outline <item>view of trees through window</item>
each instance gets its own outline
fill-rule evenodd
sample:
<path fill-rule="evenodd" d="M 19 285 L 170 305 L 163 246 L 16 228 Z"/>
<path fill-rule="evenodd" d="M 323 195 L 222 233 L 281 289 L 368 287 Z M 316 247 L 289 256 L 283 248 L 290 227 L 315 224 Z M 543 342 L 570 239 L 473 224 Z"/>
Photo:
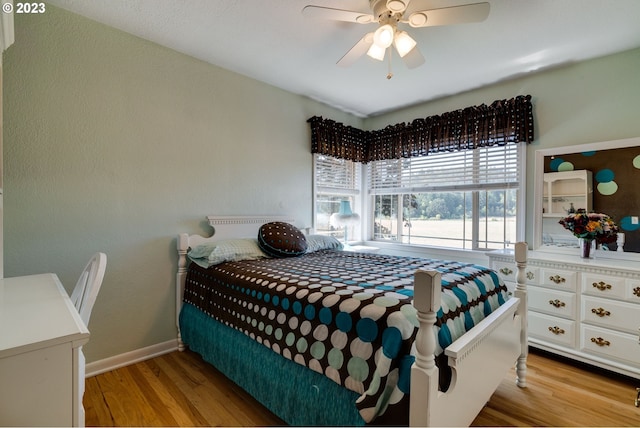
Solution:
<path fill-rule="evenodd" d="M 455 192 L 433 192 L 410 194 L 386 195 L 375 195 L 374 200 L 374 239 L 395 241 L 407 244 L 442 246 L 464 249 L 497 249 L 505 247 L 505 242 L 514 242 L 516 235 L 516 221 L 517 191 L 513 189 Z"/>

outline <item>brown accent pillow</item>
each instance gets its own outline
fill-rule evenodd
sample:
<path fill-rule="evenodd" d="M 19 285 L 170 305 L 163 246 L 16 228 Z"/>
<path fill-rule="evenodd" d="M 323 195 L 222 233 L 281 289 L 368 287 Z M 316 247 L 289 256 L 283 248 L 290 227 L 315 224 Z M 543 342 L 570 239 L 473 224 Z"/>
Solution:
<path fill-rule="evenodd" d="M 303 233 L 293 225 L 283 222 L 271 222 L 261 226 L 258 233 L 258 245 L 265 253 L 273 257 L 291 257 L 300 255 L 306 252 L 307 248 L 307 242 Z"/>

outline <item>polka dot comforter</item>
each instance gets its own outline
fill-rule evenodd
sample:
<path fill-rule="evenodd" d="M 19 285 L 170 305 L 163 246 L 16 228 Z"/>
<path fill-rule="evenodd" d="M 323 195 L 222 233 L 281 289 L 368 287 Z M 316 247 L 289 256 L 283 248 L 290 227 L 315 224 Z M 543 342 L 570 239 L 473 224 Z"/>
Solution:
<path fill-rule="evenodd" d="M 442 350 L 487 316 L 508 299 L 507 289 L 494 272 L 485 267 L 458 262 L 341 251 L 319 251 L 296 257 L 275 259 L 271 258 L 224 263 L 206 269 L 191 263 L 185 286 L 184 300 L 220 322 L 241 332 L 284 357 L 325 375 L 338 384 L 361 395 L 356 404 L 363 419 L 369 424 L 381 415 L 407 406 L 410 381 L 410 367 L 414 360 L 414 340 L 419 323 L 413 303 L 413 275 L 417 269 L 435 269 L 442 273 L 442 304 L 436 324 L 438 343 L 437 355 L 444 357 Z M 448 380 L 441 377 L 441 388 L 446 389 Z"/>

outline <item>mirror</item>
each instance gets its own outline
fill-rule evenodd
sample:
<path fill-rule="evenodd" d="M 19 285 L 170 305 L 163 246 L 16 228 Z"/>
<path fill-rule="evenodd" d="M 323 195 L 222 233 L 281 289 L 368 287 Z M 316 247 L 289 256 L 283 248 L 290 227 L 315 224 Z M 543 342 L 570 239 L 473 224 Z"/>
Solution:
<path fill-rule="evenodd" d="M 640 138 L 627 139 L 537 150 L 535 160 L 534 206 L 533 250 L 538 250 L 567 252 L 566 248 L 577 247 L 577 239 L 558 222 L 572 210 L 580 208 L 609 215 L 619 227 L 621 248 L 615 243 L 604 246 L 597 252 L 608 257 L 625 258 L 640 257 Z"/>

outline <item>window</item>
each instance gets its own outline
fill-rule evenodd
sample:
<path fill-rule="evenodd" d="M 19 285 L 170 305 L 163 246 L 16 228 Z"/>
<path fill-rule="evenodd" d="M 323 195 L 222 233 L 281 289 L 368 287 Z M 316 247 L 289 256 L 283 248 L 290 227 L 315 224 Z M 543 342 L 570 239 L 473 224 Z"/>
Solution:
<path fill-rule="evenodd" d="M 348 200 L 354 212 L 360 212 L 361 176 L 361 164 L 352 161 L 340 159 L 315 153 L 314 157 L 315 209 L 315 233 L 334 235 L 339 239 L 344 239 L 344 228 L 337 227 L 330 224 L 330 218 L 333 213 L 339 212 L 341 201 Z M 359 238 L 358 228 L 351 226 L 348 232 L 349 239 Z"/>
<path fill-rule="evenodd" d="M 517 240 L 516 220 L 519 206 L 523 201 L 523 181 L 522 177 L 525 152 L 525 144 L 507 144 L 462 151 L 433 153 L 426 156 L 372 162 L 368 166 L 368 190 L 372 199 L 373 239 L 416 245 L 426 245 L 478 250 L 507 248 Z"/>

